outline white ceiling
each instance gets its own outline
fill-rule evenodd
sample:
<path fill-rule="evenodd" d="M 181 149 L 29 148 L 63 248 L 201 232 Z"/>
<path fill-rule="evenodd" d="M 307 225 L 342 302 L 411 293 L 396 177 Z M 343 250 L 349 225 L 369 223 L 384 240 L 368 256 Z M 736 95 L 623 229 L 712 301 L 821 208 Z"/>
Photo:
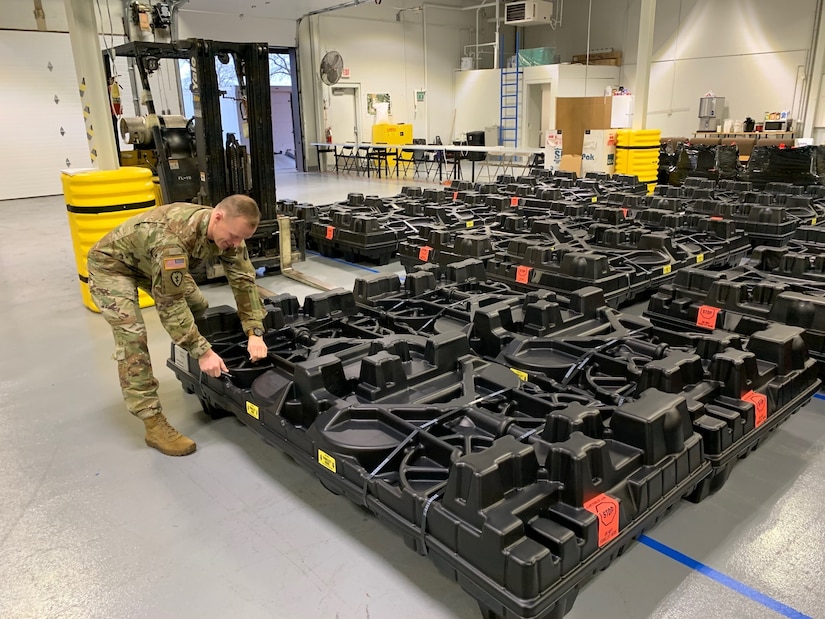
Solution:
<path fill-rule="evenodd" d="M 310 12 L 353 3 L 354 0 L 219 0 L 190 0 L 180 6 L 180 11 L 202 11 L 211 13 L 244 14 L 245 18 L 255 17 L 275 19 L 296 20 Z M 380 0 L 381 8 L 396 10 L 420 6 L 428 0 Z M 466 6 L 481 4 L 482 0 L 438 0 L 437 5 Z M 375 0 L 361 0 L 357 6 L 342 9 L 352 14 L 360 10 L 366 11 L 378 4 Z M 492 4 L 493 0 L 483 0 L 484 4 Z"/>

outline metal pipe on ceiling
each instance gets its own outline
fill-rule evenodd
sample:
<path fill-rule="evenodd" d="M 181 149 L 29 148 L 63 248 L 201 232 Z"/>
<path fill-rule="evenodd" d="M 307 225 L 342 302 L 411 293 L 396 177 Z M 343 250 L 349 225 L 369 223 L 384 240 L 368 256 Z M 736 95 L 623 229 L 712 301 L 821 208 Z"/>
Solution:
<path fill-rule="evenodd" d="M 300 23 L 305 17 L 332 12 L 341 9 L 354 7 L 369 1 L 367 0 L 351 0 L 351 1 L 328 7 L 311 11 L 298 18 L 298 23 Z"/>

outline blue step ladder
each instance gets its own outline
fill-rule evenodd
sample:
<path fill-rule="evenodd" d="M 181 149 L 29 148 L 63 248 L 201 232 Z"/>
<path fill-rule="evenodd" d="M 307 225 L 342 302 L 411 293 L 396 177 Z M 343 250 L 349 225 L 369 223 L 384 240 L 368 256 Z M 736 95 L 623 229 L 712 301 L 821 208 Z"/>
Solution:
<path fill-rule="evenodd" d="M 523 71 L 520 66 L 519 59 L 519 36 L 517 31 L 516 36 L 515 67 L 507 67 L 504 57 L 504 46 L 500 45 L 500 107 L 499 142 L 501 146 L 514 148 L 518 146 L 519 134 L 519 120 L 521 93 L 523 85 Z M 505 174 L 508 167 L 512 170 L 512 157 L 503 156 L 502 164 Z"/>

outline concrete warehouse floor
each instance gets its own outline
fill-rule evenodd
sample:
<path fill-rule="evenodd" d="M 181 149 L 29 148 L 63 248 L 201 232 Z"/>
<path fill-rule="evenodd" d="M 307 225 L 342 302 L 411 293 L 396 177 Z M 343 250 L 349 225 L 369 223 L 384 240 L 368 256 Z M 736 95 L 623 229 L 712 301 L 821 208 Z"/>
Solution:
<path fill-rule="evenodd" d="M 175 426 L 198 442 L 198 452 L 186 458 L 170 458 L 144 446 L 141 423 L 126 413 L 118 386 L 110 331 L 104 320 L 81 304 L 63 196 L 0 202 L 0 343 L 0 618 L 134 617 L 403 619 L 480 618 L 477 603 L 364 510 L 324 489 L 316 479 L 232 418 L 211 421 L 165 366 L 170 342 L 153 309 L 146 310 L 152 353 L 166 413 Z M 582 590 L 567 619 L 825 617 L 823 503 L 825 491 L 825 401 L 815 398 L 736 467 L 724 488 L 700 504 L 681 503 L 658 526 Z M 278 196 L 318 204 L 343 200 L 349 190 L 381 195 L 397 194 L 404 182 L 278 171 Z M 364 269 L 314 255 L 299 267 L 317 277 L 348 288 Z M 311 289 L 278 276 L 261 278 L 260 284 L 270 290 L 292 292 L 302 299 Z M 213 305 L 232 301 L 226 285 L 207 285 L 204 292 Z M 404 273 L 398 263 L 366 269 Z"/>

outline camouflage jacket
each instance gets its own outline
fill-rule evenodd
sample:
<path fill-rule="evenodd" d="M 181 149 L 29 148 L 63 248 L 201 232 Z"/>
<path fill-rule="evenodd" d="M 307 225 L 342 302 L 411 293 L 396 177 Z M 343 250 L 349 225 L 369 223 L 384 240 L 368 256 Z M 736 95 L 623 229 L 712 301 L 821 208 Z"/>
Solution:
<path fill-rule="evenodd" d="M 89 252 L 90 273 L 99 270 L 133 277 L 139 287 L 148 291 L 154 299 L 161 322 L 175 343 L 181 346 L 196 358 L 202 356 L 211 346 L 198 331 L 184 296 L 184 279 L 189 270 L 207 259 L 213 258 L 220 261 L 233 292 L 244 331 L 261 326 L 265 314 L 255 281 L 255 273 L 245 244 L 222 251 L 206 235 L 212 208 L 185 203 L 174 203 L 157 207 L 127 220 L 103 237 Z"/>

